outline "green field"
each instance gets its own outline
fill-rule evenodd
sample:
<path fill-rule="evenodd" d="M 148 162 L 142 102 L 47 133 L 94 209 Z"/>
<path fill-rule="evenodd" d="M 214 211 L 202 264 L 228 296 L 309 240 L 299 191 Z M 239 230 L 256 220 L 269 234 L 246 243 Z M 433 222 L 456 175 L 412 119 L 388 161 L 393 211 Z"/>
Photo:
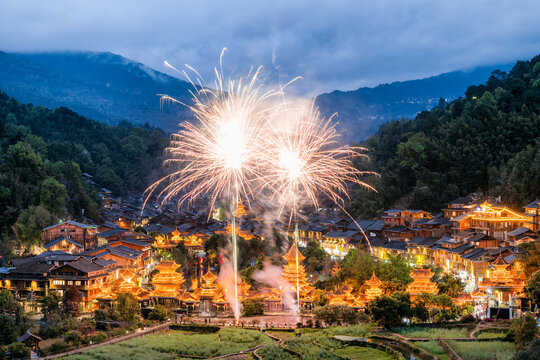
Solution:
<path fill-rule="evenodd" d="M 190 356 L 212 357 L 234 353 L 254 347 L 261 344 L 269 344 L 273 342 L 270 338 L 258 331 L 233 328 L 223 328 L 218 334 L 187 334 L 182 331 L 171 331 L 165 334 L 151 335 L 97 348 L 86 352 L 68 357 L 71 360 L 89 360 L 93 359 L 108 360 L 124 360 L 128 359 L 145 360 L 177 359 L 182 356 Z"/>
<path fill-rule="evenodd" d="M 443 328 L 437 328 L 419 327 L 411 326 L 409 327 L 403 327 L 393 328 L 392 331 L 408 338 L 423 338 L 428 339 L 445 338 L 443 339 L 452 338 L 467 338 L 470 331 L 466 328 L 453 328 L 449 329 Z"/>
<path fill-rule="evenodd" d="M 435 340 L 430 340 L 432 341 L 419 341 L 412 343 L 415 345 L 423 349 L 436 356 L 441 360 L 448 360 L 450 359 L 448 355 L 446 354 L 444 350 Z"/>
<path fill-rule="evenodd" d="M 448 340 L 448 344 L 465 360 L 490 360 L 494 359 L 501 360 L 508 360 L 512 358 L 515 352 L 514 344 L 510 342 L 494 341 L 475 342 L 455 341 Z"/>
<path fill-rule="evenodd" d="M 375 360 L 389 360 L 393 359 L 392 357 L 383 351 L 375 349 L 365 347 L 355 346 L 347 346 L 338 350 L 334 351 L 339 355 L 351 359 L 355 359 L 362 360 L 366 359 Z"/>
<path fill-rule="evenodd" d="M 477 338 L 503 338 L 508 333 L 509 329 L 488 329 L 481 331 L 477 332 L 474 336 Z"/>

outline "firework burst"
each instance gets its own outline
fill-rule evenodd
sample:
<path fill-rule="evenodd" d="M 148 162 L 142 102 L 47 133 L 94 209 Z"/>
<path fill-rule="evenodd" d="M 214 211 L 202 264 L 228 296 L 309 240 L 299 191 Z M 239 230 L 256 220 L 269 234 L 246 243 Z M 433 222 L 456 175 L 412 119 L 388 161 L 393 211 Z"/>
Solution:
<path fill-rule="evenodd" d="M 187 105 L 195 116 L 195 123 L 185 122 L 181 124 L 181 130 L 172 136 L 170 145 L 166 150 L 166 165 L 173 165 L 175 169 L 172 173 L 150 186 L 147 192 L 152 195 L 159 187 L 158 196 L 162 203 L 177 197 L 179 206 L 204 195 L 210 197 L 210 208 L 213 208 L 217 200 L 222 197 L 227 197 L 235 201 L 242 199 L 248 200 L 262 173 L 261 160 L 265 151 L 264 146 L 265 131 L 270 109 L 266 106 L 266 102 L 275 92 L 263 92 L 258 82 L 259 70 L 249 74 L 246 79 L 232 80 L 224 80 L 223 76 L 216 70 L 216 81 L 213 89 L 203 87 L 199 76 L 197 81 L 199 85 L 192 94 L 194 105 Z M 162 101 L 179 102 L 168 96 L 162 96 Z"/>
<path fill-rule="evenodd" d="M 353 163 L 354 158 L 367 158 L 366 148 L 355 146 L 339 145 L 339 135 L 335 128 L 336 124 L 331 117 L 325 120 L 313 105 L 306 111 L 299 108 L 284 105 L 276 115 L 284 126 L 277 126 L 270 136 L 266 137 L 268 144 L 266 153 L 265 180 L 267 185 L 278 199 L 281 213 L 286 206 L 295 209 L 301 199 L 307 199 L 310 204 L 317 208 L 321 194 L 329 199 L 343 209 L 345 201 L 348 197 L 348 189 L 350 184 L 356 184 L 370 190 L 375 190 L 372 186 L 360 179 L 366 175 L 378 175 L 373 172 L 358 170 Z"/>

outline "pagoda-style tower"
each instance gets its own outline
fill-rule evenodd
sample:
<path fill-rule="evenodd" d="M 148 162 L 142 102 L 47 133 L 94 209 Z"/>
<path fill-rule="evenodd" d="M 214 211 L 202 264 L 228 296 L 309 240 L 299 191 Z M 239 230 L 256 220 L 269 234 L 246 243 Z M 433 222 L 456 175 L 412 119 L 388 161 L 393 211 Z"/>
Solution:
<path fill-rule="evenodd" d="M 154 286 L 154 290 L 150 294 L 150 298 L 161 299 L 177 299 L 179 295 L 181 286 L 185 281 L 184 276 L 176 271 L 181 266 L 172 261 L 163 261 L 156 266 L 156 268 L 159 272 L 152 277 L 152 285 Z"/>
<path fill-rule="evenodd" d="M 202 282 L 201 287 L 201 291 L 200 293 L 201 297 L 209 298 L 213 298 L 217 295 L 218 289 L 218 287 L 216 283 L 217 277 L 217 276 L 210 271 L 206 272 L 201 278 Z"/>
<path fill-rule="evenodd" d="M 348 305 L 348 303 L 346 299 L 345 300 L 346 294 L 343 290 L 338 288 L 337 290 L 333 292 L 330 298 L 329 305 L 335 306 Z"/>
<path fill-rule="evenodd" d="M 372 277 L 368 280 L 365 283 L 366 288 L 365 289 L 365 293 L 366 299 L 368 302 L 373 300 L 383 294 L 383 291 L 381 287 L 382 283 L 377 277 L 373 271 Z"/>
<path fill-rule="evenodd" d="M 499 254 L 498 258 L 490 264 L 495 268 L 491 273 L 490 277 L 490 281 L 494 284 L 500 284 L 500 285 L 513 283 L 514 279 L 512 271 L 508 270 L 510 263 L 508 262 Z"/>
<path fill-rule="evenodd" d="M 312 288 L 308 282 L 304 267 L 301 263 L 305 258 L 298 249 L 296 244 L 294 243 L 283 257 L 288 263 L 283 267 L 282 280 L 286 281 L 290 286 L 282 291 L 287 292 L 297 292 L 297 283 L 299 286 L 299 290 L 301 298 L 308 294 L 312 289 Z M 298 261 L 298 270 L 297 267 L 297 259 Z"/>
<path fill-rule="evenodd" d="M 511 263 L 507 261 L 500 253 L 496 260 L 489 265 L 493 269 L 489 277 L 490 278 L 484 278 L 478 285 L 480 291 L 488 292 L 492 292 L 499 301 L 505 301 L 509 300 L 511 295 L 514 298 L 522 296 L 523 291 L 525 284 L 525 279 L 510 268 Z"/>
<path fill-rule="evenodd" d="M 123 269 L 119 271 L 119 278 L 115 280 L 111 283 L 105 284 L 101 287 L 101 292 L 96 295 L 96 299 L 103 301 L 112 301 L 117 299 L 119 293 L 130 293 L 139 301 L 148 299 L 149 292 L 141 288 L 138 284 L 137 276 L 133 270 L 129 269 Z"/>
<path fill-rule="evenodd" d="M 176 245 L 182 241 L 181 233 L 179 232 L 177 228 L 175 230 L 171 232 L 170 242 Z"/>
<path fill-rule="evenodd" d="M 436 284 L 431 281 L 433 274 L 431 269 L 426 269 L 414 268 L 410 275 L 413 279 L 413 282 L 407 286 L 407 293 L 411 294 L 411 299 L 413 299 L 417 296 L 423 293 L 436 294 L 438 293 L 438 289 Z"/>
<path fill-rule="evenodd" d="M 241 300 L 244 300 L 248 298 L 250 294 L 250 291 L 251 285 L 245 281 L 242 281 L 242 282 L 238 287 L 240 291 L 240 292 L 239 296 Z"/>
<path fill-rule="evenodd" d="M 157 235 L 155 238 L 153 244 L 152 242 L 152 247 L 157 250 L 161 249 L 170 250 L 177 246 L 175 244 L 161 235 Z"/>
<path fill-rule="evenodd" d="M 237 204 L 235 212 L 235 217 L 238 218 L 242 217 L 247 215 L 247 210 L 246 212 L 245 206 L 242 201 L 239 201 Z"/>

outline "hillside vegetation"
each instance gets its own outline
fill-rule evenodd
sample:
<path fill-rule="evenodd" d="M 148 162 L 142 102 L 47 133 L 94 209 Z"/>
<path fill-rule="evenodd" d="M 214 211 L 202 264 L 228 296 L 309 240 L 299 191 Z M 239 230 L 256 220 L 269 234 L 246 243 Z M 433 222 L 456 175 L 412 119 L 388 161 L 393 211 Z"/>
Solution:
<path fill-rule="evenodd" d="M 142 191 L 161 166 L 163 150 L 169 139 L 161 130 L 149 127 L 134 127 L 126 123 L 115 126 L 109 126 L 83 117 L 65 108 L 50 110 L 40 106 L 24 105 L 0 91 L 0 208 L 0 233 L 1 237 L 0 250 L 12 247 L 6 245 L 15 239 L 24 245 L 31 246 L 39 239 L 41 228 L 52 224 L 62 218 L 80 219 L 84 216 L 94 220 L 99 217 L 97 191 L 80 177 L 82 172 L 91 173 L 98 184 L 111 190 L 117 195 L 125 194 L 129 191 Z"/>
<path fill-rule="evenodd" d="M 421 112 L 414 120 L 392 121 L 382 126 L 377 133 L 369 138 L 365 144 L 371 149 L 372 166 L 381 173 L 381 180 L 375 184 L 380 193 L 367 193 L 358 189 L 351 209 L 356 215 L 371 217 L 396 204 L 413 208 L 420 208 L 438 211 L 447 202 L 457 197 L 476 191 L 482 191 L 495 196 L 502 195 L 502 200 L 517 209 L 540 195 L 540 55 L 529 61 L 518 61 L 509 72 L 494 71 L 486 84 L 468 87 L 464 97 L 447 104 L 442 104 L 433 110 Z"/>

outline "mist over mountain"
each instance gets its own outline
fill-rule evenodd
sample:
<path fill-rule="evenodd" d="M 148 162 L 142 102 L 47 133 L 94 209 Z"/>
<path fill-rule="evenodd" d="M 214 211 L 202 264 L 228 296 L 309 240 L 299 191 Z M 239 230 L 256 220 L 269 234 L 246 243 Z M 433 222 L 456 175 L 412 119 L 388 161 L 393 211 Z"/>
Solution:
<path fill-rule="evenodd" d="M 335 91 L 317 96 L 316 103 L 319 107 L 322 114 L 328 117 L 337 112 L 338 129 L 344 140 L 348 142 L 365 140 L 368 136 L 376 132 L 381 125 L 393 119 L 408 118 L 414 118 L 416 114 L 423 110 L 429 110 L 438 105 L 441 97 L 447 101 L 452 100 L 464 95 L 465 91 L 470 85 L 485 82 L 493 71 L 497 69 L 508 71 L 513 64 L 477 67 L 468 71 L 455 71 L 422 79 L 382 84 L 372 88 L 365 87 L 352 91 Z"/>
<path fill-rule="evenodd" d="M 24 103 L 28 102 L 52 108 L 65 106 L 84 116 L 109 124 L 116 124 L 123 120 L 136 124 L 148 123 L 168 131 L 177 131 L 179 122 L 190 118 L 189 112 L 183 106 L 168 104 L 161 106 L 158 94 L 170 95 L 183 102 L 189 102 L 191 97 L 189 90 L 193 88 L 189 83 L 154 70 L 142 64 L 111 53 L 73 52 L 22 54 L 15 54 L 0 52 L 0 89 Z"/>
<path fill-rule="evenodd" d="M 148 123 L 169 132 L 177 131 L 179 122 L 193 118 L 185 106 L 169 104 L 160 107 L 159 94 L 167 94 L 185 103 L 190 103 L 191 84 L 115 54 L 110 53 L 72 52 L 17 54 L 0 52 L 0 89 L 22 102 L 27 102 L 52 108 L 65 106 L 84 116 L 109 124 L 116 124 L 124 120 L 136 124 Z M 380 125 L 394 118 L 412 118 L 420 111 L 432 108 L 438 104 L 440 97 L 451 100 L 463 95 L 469 85 L 486 81 L 493 69 L 508 70 L 510 65 L 480 67 L 467 71 L 456 71 L 423 79 L 383 84 L 373 88 L 362 88 L 349 92 L 337 91 L 317 96 L 316 101 L 323 115 L 329 116 L 337 112 L 338 129 L 346 142 L 361 141 L 377 131 Z"/>

